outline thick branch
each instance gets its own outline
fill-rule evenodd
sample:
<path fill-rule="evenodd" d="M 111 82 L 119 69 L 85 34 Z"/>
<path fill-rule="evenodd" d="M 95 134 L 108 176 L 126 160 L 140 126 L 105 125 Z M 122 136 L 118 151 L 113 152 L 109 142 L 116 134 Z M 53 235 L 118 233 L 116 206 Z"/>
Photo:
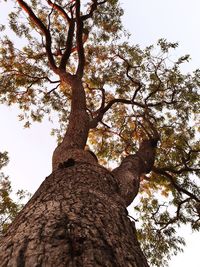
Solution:
<path fill-rule="evenodd" d="M 68 34 L 65 47 L 65 51 L 62 56 L 60 63 L 59 69 L 65 70 L 66 65 L 69 58 L 72 52 L 74 32 L 75 24 L 73 18 L 70 18 L 63 8 L 57 4 L 53 3 L 49 0 L 47 0 L 48 4 L 54 9 L 58 11 L 67 21 L 69 25 Z"/>
<path fill-rule="evenodd" d="M 78 65 L 77 69 L 76 74 L 79 78 L 82 78 L 84 69 L 85 61 L 85 57 L 83 43 L 83 21 L 81 17 L 80 10 L 80 0 L 76 0 L 75 6 L 76 8 L 76 41 L 78 57 Z"/>
<path fill-rule="evenodd" d="M 137 195 L 139 190 L 140 182 L 140 178 L 142 174 L 150 172 L 154 164 L 156 148 L 158 140 L 156 139 L 151 139 L 149 140 L 144 140 L 141 144 L 138 151 L 133 155 L 129 155 L 124 159 L 119 167 L 113 170 L 113 174 L 118 182 L 120 191 L 120 193 L 125 202 L 127 206 L 131 204 L 131 203 Z"/>
<path fill-rule="evenodd" d="M 48 58 L 51 69 L 56 73 L 57 73 L 57 69 L 58 70 L 56 65 L 55 62 L 52 52 L 51 47 L 52 39 L 51 41 L 51 36 L 49 31 L 43 23 L 35 14 L 32 10 L 27 4 L 27 3 L 22 0 L 17 0 L 18 3 L 21 7 L 28 15 L 29 17 L 34 23 L 41 31 L 44 34 L 46 41 L 45 47 L 47 56 Z"/>
<path fill-rule="evenodd" d="M 53 9 L 58 11 L 61 15 L 62 17 L 68 21 L 69 24 L 71 20 L 70 18 L 63 8 L 54 2 L 55 3 L 51 2 L 53 1 L 47 0 L 47 2 Z"/>
<path fill-rule="evenodd" d="M 73 20 L 71 22 L 70 20 L 68 34 L 66 44 L 66 48 L 64 54 L 62 56 L 59 68 L 63 70 L 65 70 L 66 65 L 69 58 L 72 52 L 73 40 L 75 24 Z"/>

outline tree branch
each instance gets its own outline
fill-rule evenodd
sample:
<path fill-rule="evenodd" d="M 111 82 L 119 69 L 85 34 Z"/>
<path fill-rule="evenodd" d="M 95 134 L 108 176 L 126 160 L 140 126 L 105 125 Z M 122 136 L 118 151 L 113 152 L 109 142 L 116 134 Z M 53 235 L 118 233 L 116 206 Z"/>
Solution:
<path fill-rule="evenodd" d="M 72 52 L 73 41 L 74 33 L 75 24 L 73 20 L 72 19 L 69 23 L 69 27 L 68 34 L 66 42 L 66 46 L 65 51 L 62 56 L 60 63 L 59 69 L 65 70 L 67 62 Z"/>
<path fill-rule="evenodd" d="M 200 199 L 197 198 L 196 195 L 195 195 L 186 189 L 181 187 L 175 180 L 172 175 L 171 176 L 168 172 L 158 168 L 154 167 L 153 166 L 153 170 L 155 173 L 164 175 L 170 182 L 173 187 L 180 193 L 183 193 L 187 195 L 191 198 L 197 201 L 198 202 L 200 202 Z"/>
<path fill-rule="evenodd" d="M 57 90 L 60 85 L 60 82 L 57 86 L 56 84 L 56 87 L 55 87 L 49 91 L 48 90 L 47 95 L 49 95 L 56 90 Z"/>
<path fill-rule="evenodd" d="M 83 43 L 83 21 L 81 17 L 80 10 L 80 0 L 76 0 L 75 6 L 76 8 L 76 41 L 78 56 L 78 65 L 77 69 L 76 74 L 79 78 L 82 78 L 83 76 L 85 61 L 85 57 Z"/>
<path fill-rule="evenodd" d="M 14 75 L 23 77 L 27 77 L 34 80 L 38 81 L 41 80 L 45 80 L 52 84 L 57 83 L 61 82 L 59 81 L 61 80 L 52 80 L 47 76 L 35 76 L 25 73 L 21 72 L 23 71 L 19 71 L 16 69 L 9 69 L 9 71 L 6 71 L 0 72 L 0 74 L 6 74 L 4 73 L 8 74 L 7 73 Z"/>
<path fill-rule="evenodd" d="M 142 87 L 142 83 L 141 82 L 137 80 L 132 77 L 131 76 L 129 73 L 130 69 L 137 68 L 135 67 L 134 67 L 130 64 L 128 60 L 123 57 L 123 56 L 118 53 L 117 56 L 125 62 L 127 66 L 126 73 L 126 75 L 131 82 L 132 82 L 133 86 L 137 86 L 137 89 L 136 89 L 132 98 L 132 101 L 134 101 L 136 97 L 138 92 L 139 92 Z"/>
<path fill-rule="evenodd" d="M 69 25 L 68 33 L 66 42 L 65 51 L 62 56 L 59 67 L 59 69 L 64 70 L 65 70 L 66 65 L 68 60 L 70 56 L 73 51 L 72 50 L 73 43 L 74 31 L 75 26 L 74 19 L 69 17 L 68 15 L 62 7 L 57 4 L 53 3 L 49 0 L 47 0 L 48 3 L 53 9 L 58 11 L 65 20 L 67 20 L 67 21 Z"/>
<path fill-rule="evenodd" d="M 144 140 L 140 145 L 139 149 L 134 155 L 130 155 L 125 158 L 122 162 L 120 166 L 112 171 L 113 174 L 117 181 L 119 185 L 120 193 L 125 202 L 126 206 L 130 205 L 133 200 L 137 195 L 139 190 L 140 183 L 140 179 L 141 175 L 145 173 L 149 173 L 152 169 L 154 162 L 157 143 L 158 140 L 152 139 L 148 140 Z"/>
<path fill-rule="evenodd" d="M 68 15 L 63 8 L 54 2 L 55 3 L 51 2 L 53 1 L 47 0 L 47 2 L 53 9 L 58 11 L 61 15 L 62 17 L 68 21 L 69 24 L 71 20 L 71 19 Z"/>
<path fill-rule="evenodd" d="M 159 225 L 161 228 L 155 230 L 161 231 L 165 229 L 171 224 L 173 224 L 177 222 L 180 218 L 180 216 L 181 206 L 186 203 L 190 201 L 192 199 L 189 197 L 177 203 L 176 215 L 172 218 L 170 218 L 165 221 L 159 221 L 159 217 L 158 216 L 158 220 L 156 217 L 157 213 L 159 215 L 160 209 L 160 208 L 164 206 L 165 208 L 166 206 L 166 211 L 168 206 L 169 205 L 164 204 L 160 204 L 156 210 L 156 211 L 152 213 L 152 220 L 154 221 L 155 225 Z"/>
<path fill-rule="evenodd" d="M 200 168 L 193 168 L 185 166 L 185 167 L 182 168 L 178 170 L 176 170 L 172 168 L 166 168 L 168 167 L 164 168 L 160 168 L 159 171 L 164 172 L 169 172 L 175 174 L 181 174 L 185 172 L 196 172 L 200 171 Z"/>
<path fill-rule="evenodd" d="M 131 105 L 135 105 L 140 107 L 142 108 L 146 108 L 146 106 L 138 102 L 137 102 L 130 100 L 118 98 L 119 99 L 113 99 L 109 101 L 105 107 L 100 110 L 99 109 L 99 114 L 92 120 L 90 124 L 92 126 L 89 128 L 95 128 L 97 126 L 98 122 L 100 122 L 103 118 L 104 114 L 116 103 L 122 103 Z"/>
<path fill-rule="evenodd" d="M 97 8 L 98 6 L 103 4 L 107 2 L 107 0 L 99 2 L 99 4 L 97 0 L 93 0 L 92 2 L 94 3 L 92 4 L 90 10 L 88 14 L 82 16 L 82 19 L 83 21 L 88 19 L 91 18 L 92 18 L 94 11 L 98 9 Z"/>
<path fill-rule="evenodd" d="M 51 46 L 52 42 L 50 33 L 49 31 L 43 23 L 35 14 L 31 8 L 29 7 L 27 3 L 22 0 L 17 0 L 18 3 L 23 10 L 27 13 L 29 17 L 34 23 L 37 27 L 37 28 L 41 30 L 41 31 L 44 35 L 46 40 L 46 42 L 45 46 L 46 52 L 51 69 L 56 73 L 58 73 L 58 69 L 55 63 L 55 61 L 52 53 Z"/>

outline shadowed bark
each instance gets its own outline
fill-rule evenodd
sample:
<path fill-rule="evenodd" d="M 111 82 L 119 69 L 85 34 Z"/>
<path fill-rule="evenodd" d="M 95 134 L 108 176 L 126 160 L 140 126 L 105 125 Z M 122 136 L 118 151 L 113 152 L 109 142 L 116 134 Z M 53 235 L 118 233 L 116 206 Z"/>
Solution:
<path fill-rule="evenodd" d="M 69 167 L 62 166 L 50 175 L 43 183 L 38 190 L 19 215 L 9 229 L 2 241 L 0 248 L 1 267 L 19 267 L 46 266 L 50 267 L 79 266 L 122 266 L 147 267 L 148 265 L 144 256 L 140 249 L 136 236 L 134 223 L 129 220 L 125 206 L 119 193 L 119 187 L 114 177 L 109 171 L 97 164 L 83 163 L 75 161 L 74 165 Z"/>

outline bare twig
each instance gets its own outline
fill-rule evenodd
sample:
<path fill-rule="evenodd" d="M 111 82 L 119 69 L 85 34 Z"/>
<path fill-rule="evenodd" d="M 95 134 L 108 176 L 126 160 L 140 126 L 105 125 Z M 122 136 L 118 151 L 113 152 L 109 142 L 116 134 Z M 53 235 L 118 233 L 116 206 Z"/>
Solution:
<path fill-rule="evenodd" d="M 58 85 L 46 93 L 49 95 L 50 94 L 56 90 L 57 90 L 60 85 L 60 82 Z"/>

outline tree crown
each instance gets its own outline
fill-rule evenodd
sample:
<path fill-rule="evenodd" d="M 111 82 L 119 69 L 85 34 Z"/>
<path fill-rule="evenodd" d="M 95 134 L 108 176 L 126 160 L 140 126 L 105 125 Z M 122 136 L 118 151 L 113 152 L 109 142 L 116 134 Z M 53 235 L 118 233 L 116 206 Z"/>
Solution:
<path fill-rule="evenodd" d="M 184 242 L 180 237 L 176 237 L 174 226 L 189 223 L 194 230 L 199 230 L 199 209 L 200 193 L 197 186 L 200 169 L 199 155 L 200 145 L 198 138 L 199 126 L 199 97 L 200 71 L 196 70 L 191 73 L 182 73 L 181 65 L 189 60 L 189 55 L 184 56 L 172 61 L 170 57 L 170 52 L 177 47 L 177 43 L 171 43 L 161 38 L 155 46 L 150 46 L 143 50 L 137 45 L 129 45 L 128 39 L 121 22 L 123 12 L 117 0 L 100 0 L 82 1 L 78 0 L 64 1 L 42 1 L 32 0 L 29 5 L 25 1 L 17 0 L 9 17 L 9 27 L 16 35 L 19 41 L 23 38 L 24 42 L 17 43 L 7 36 L 2 34 L 0 45 L 0 68 L 1 72 L 0 95 L 0 101 L 9 105 L 17 103 L 23 112 L 19 118 L 25 120 L 25 126 L 29 127 L 31 120 L 40 122 L 45 115 L 51 116 L 55 110 L 59 117 L 60 127 L 58 134 L 62 133 L 66 127 L 70 112 L 70 104 L 72 96 L 70 88 L 71 78 L 78 77 L 82 82 L 86 96 L 87 111 L 90 117 L 90 130 L 88 140 L 89 145 L 93 148 L 103 165 L 110 160 L 114 162 L 125 156 L 134 152 L 139 142 L 151 136 L 160 139 L 156 162 L 153 171 L 142 179 L 140 191 L 141 195 L 140 204 L 135 207 L 142 221 L 141 229 L 138 233 L 149 258 L 156 265 L 160 265 L 164 257 L 172 252 L 176 253 Z M 152 255 L 152 250 L 156 251 L 160 256 Z M 148 244 L 145 240 L 148 235 Z"/>

